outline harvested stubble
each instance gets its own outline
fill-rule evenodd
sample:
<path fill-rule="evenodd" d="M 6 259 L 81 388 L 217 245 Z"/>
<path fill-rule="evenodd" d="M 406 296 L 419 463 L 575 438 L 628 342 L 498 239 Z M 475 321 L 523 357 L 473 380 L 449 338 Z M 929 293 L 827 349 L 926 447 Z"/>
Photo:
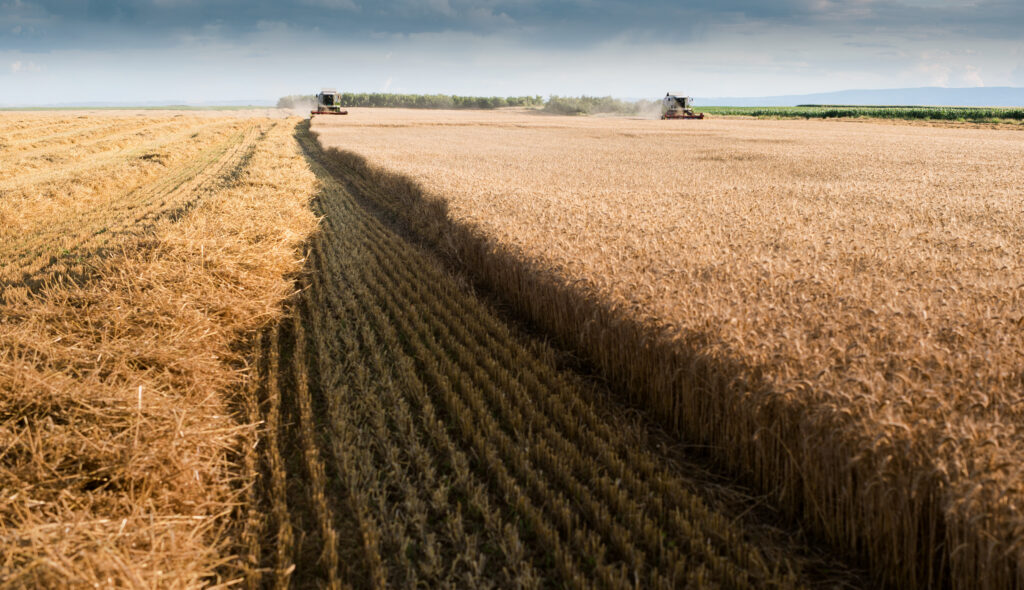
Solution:
<path fill-rule="evenodd" d="M 234 414 L 240 410 L 255 419 L 254 399 L 245 395 L 255 334 L 280 316 L 281 302 L 294 288 L 286 276 L 301 267 L 296 249 L 316 224 L 307 204 L 313 181 L 291 138 L 292 124 L 234 117 L 98 116 L 66 113 L 25 118 L 52 131 L 104 127 L 117 141 L 38 147 L 33 158 L 52 148 L 62 164 L 14 175 L 6 165 L 21 157 L 0 152 L 6 179 L 0 182 L 0 286 L 0 587 L 199 587 L 256 568 L 262 531 L 254 514 L 241 536 L 234 519 L 240 491 L 253 495 L 257 468 L 254 427 Z"/>
<path fill-rule="evenodd" d="M 712 445 L 723 460 L 752 475 L 787 508 L 871 565 L 877 578 L 908 587 L 1004 588 L 1024 585 L 1024 431 L 1024 198 L 1024 137 L 1017 131 L 877 125 L 869 123 L 709 120 L 699 124 L 479 114 L 362 111 L 344 120 L 318 120 L 313 129 L 324 145 L 342 149 L 335 158 L 358 171 L 368 194 L 564 343 L 580 351 L 641 404 L 690 437 Z"/>
<path fill-rule="evenodd" d="M 160 219 L 181 215 L 196 203 L 208 184 L 217 182 L 239 172 L 261 131 L 256 124 L 221 121 L 214 124 L 193 120 L 137 134 L 134 143 L 91 157 L 91 152 L 72 150 L 75 158 L 70 171 L 65 167 L 47 170 L 40 174 L 26 174 L 6 183 L 0 182 L 0 221 L 5 222 L 0 232 L 0 253 L 11 262 L 0 269 L 0 295 L 6 287 L 31 288 L 54 276 L 74 275 L 91 256 L 144 234 Z"/>
<path fill-rule="evenodd" d="M 611 402 L 601 390 L 560 369 L 549 349 L 512 331 L 469 291 L 441 269 L 439 263 L 385 226 L 339 182 L 308 133 L 298 132 L 321 184 L 314 205 L 321 218 L 320 230 L 308 246 L 306 271 L 290 322 L 265 333 L 259 372 L 267 429 L 263 491 L 275 544 L 263 557 L 272 566 L 263 580 L 275 586 L 440 587 L 706 588 L 789 587 L 815 582 L 844 586 L 856 581 L 841 568 L 809 559 L 788 536 L 755 524 L 755 503 L 689 462 L 681 450 L 655 452 L 652 447 L 667 440 Z"/>

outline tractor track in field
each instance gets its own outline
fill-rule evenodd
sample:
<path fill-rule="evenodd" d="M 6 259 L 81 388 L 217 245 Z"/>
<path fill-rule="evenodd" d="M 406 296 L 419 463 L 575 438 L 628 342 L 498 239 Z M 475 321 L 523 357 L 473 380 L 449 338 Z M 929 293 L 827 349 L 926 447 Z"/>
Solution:
<path fill-rule="evenodd" d="M 303 124 L 295 134 L 322 186 L 314 204 L 322 228 L 307 247 L 306 267 L 287 322 L 262 335 L 258 365 L 259 387 L 248 417 L 266 423 L 259 451 L 250 449 L 244 463 L 262 475 L 251 492 L 243 537 L 249 563 L 263 564 L 249 579 L 250 587 L 513 587 L 634 588 L 859 587 L 864 579 L 840 562 L 816 551 L 798 532 L 777 528 L 778 516 L 733 481 L 715 474 L 640 414 L 621 405 L 599 384 L 566 368 L 546 344 L 508 323 L 433 257 L 402 236 L 345 180 L 350 172 L 322 152 Z"/>
<path fill-rule="evenodd" d="M 193 159 L 169 170 L 145 185 L 130 190 L 75 217 L 69 217 L 29 236 L 25 240 L 13 243 L 1 253 L 6 259 L 18 261 L 17 276 L 0 276 L 0 301 L 6 288 L 14 286 L 36 289 L 55 276 L 74 278 L 86 271 L 74 268 L 84 259 L 95 260 L 127 237 L 144 234 L 160 220 L 179 216 L 193 206 L 207 193 L 230 181 L 245 165 L 259 141 L 264 138 L 275 123 L 251 123 L 224 141 L 201 152 Z M 139 152 L 138 147 L 129 153 Z"/>

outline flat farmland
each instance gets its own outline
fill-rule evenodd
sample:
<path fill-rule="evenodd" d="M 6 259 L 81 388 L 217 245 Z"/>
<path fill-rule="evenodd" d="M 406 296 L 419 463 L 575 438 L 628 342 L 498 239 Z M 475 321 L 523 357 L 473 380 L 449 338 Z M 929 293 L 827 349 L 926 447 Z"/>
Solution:
<path fill-rule="evenodd" d="M 687 439 L 707 445 L 728 467 L 746 473 L 783 508 L 836 545 L 865 560 L 881 578 L 903 585 L 999 588 L 1024 584 L 1024 474 L 1019 459 L 1024 451 L 1024 235 L 1024 134 L 1014 128 L 940 127 L 870 122 L 733 120 L 669 121 L 550 117 L 527 114 L 364 110 L 343 118 L 316 117 L 311 129 L 372 203 L 530 322 L 584 358 L 626 398 Z"/>
<path fill-rule="evenodd" d="M 386 186 L 368 183 L 334 154 L 322 151 L 305 121 L 263 113 L 65 112 L 0 114 L 0 571 L 0 587 L 325 587 L 822 588 L 863 586 L 869 575 L 817 541 L 773 501 L 709 458 L 704 446 L 684 443 L 647 412 L 630 406 L 599 377 L 477 292 L 434 252 L 412 241 L 375 202 Z"/>

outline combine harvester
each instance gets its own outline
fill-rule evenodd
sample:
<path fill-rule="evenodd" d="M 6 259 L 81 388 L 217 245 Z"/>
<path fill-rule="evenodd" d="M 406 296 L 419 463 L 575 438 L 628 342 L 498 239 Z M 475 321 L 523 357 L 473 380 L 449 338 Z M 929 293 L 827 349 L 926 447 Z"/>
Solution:
<path fill-rule="evenodd" d="M 348 111 L 341 108 L 341 95 L 334 89 L 324 89 L 316 95 L 316 109 L 311 111 L 311 115 L 347 115 Z"/>
<path fill-rule="evenodd" d="M 662 102 L 662 120 L 669 119 L 704 119 L 704 113 L 695 113 L 692 107 L 692 98 L 682 93 L 667 93 Z"/>

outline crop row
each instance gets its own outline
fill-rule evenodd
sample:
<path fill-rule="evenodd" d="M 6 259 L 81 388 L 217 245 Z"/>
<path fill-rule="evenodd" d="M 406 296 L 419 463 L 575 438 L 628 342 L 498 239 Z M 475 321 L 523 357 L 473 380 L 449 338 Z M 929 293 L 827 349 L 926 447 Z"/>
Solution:
<path fill-rule="evenodd" d="M 0 288 L 18 285 L 34 287 L 57 275 L 75 276 L 91 253 L 111 249 L 130 235 L 142 235 L 163 217 L 183 214 L 205 189 L 236 173 L 269 125 L 236 121 L 209 123 L 172 129 L 164 128 L 169 124 L 182 125 L 173 119 L 153 129 L 155 139 L 138 145 L 140 132 L 134 129 L 124 134 L 133 138 L 127 143 L 98 154 L 73 148 L 74 158 L 72 165 L 54 170 L 54 166 L 13 178 L 4 190 L 5 201 L 0 206 L 0 217 L 9 223 L 0 233 L 0 253 L 18 263 L 9 265 L 0 274 Z"/>

